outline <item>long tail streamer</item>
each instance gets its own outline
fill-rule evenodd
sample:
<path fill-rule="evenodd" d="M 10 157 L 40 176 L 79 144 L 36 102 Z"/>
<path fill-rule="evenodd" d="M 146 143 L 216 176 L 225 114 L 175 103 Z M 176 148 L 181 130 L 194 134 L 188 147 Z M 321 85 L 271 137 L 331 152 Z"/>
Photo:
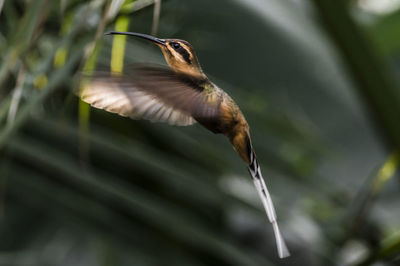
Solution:
<path fill-rule="evenodd" d="M 248 166 L 248 169 L 251 175 L 256 188 L 261 199 L 269 220 L 273 227 L 274 232 L 277 246 L 278 254 L 280 258 L 284 258 L 290 256 L 289 250 L 288 249 L 278 227 L 277 218 L 273 204 L 271 198 L 264 180 L 262 176 L 259 164 L 258 165 L 254 151 L 251 154 L 251 162 Z"/>

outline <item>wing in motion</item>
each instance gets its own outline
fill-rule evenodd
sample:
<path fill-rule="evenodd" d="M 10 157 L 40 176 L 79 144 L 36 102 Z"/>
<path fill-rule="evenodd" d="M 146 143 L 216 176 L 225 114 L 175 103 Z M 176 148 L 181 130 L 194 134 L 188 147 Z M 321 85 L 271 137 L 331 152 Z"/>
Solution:
<path fill-rule="evenodd" d="M 102 72 L 96 72 L 88 77 L 89 81 L 84 80 L 80 90 L 78 93 L 82 100 L 92 105 L 92 106 L 135 119 L 144 119 L 156 122 L 167 122 L 173 125 L 185 126 L 193 124 L 196 122 L 195 118 L 217 118 L 219 113 L 219 104 L 208 102 L 203 92 L 202 81 L 195 80 L 189 75 L 178 73 L 166 68 L 159 66 L 149 66 L 139 65 L 130 69 L 129 75 L 113 74 Z"/>

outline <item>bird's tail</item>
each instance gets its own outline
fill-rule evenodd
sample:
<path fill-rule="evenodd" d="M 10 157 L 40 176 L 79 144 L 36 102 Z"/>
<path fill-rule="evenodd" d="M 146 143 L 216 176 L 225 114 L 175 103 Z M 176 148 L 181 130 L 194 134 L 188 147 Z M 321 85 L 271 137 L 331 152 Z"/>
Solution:
<path fill-rule="evenodd" d="M 271 198 L 264 180 L 261 173 L 260 167 L 256 159 L 255 153 L 251 148 L 250 157 L 250 164 L 248 165 L 248 169 L 251 175 L 259 195 L 262 201 L 262 203 L 265 209 L 270 222 L 272 224 L 275 236 L 277 246 L 278 254 L 280 258 L 284 258 L 290 256 L 290 254 L 283 238 L 280 232 L 277 221 L 277 217 L 275 211 Z"/>

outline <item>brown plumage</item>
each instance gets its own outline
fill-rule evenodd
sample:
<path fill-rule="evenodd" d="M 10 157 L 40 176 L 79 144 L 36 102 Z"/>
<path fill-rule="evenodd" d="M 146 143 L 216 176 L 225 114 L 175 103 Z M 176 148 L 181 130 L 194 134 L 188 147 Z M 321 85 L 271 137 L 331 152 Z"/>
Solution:
<path fill-rule="evenodd" d="M 111 73 L 105 73 L 97 72 L 91 75 L 90 82 L 85 82 L 78 93 L 82 100 L 95 107 L 135 119 L 145 119 L 155 122 L 167 122 L 173 125 L 187 126 L 197 122 L 213 132 L 225 135 L 231 142 L 235 150 L 247 165 L 252 178 L 274 230 L 279 256 L 282 258 L 290 255 L 278 227 L 275 211 L 269 194 L 261 173 L 251 141 L 248 124 L 239 108 L 229 95 L 209 80 L 203 72 L 192 47 L 188 42 L 176 39 L 160 39 L 145 34 L 125 32 L 111 32 L 107 34 L 120 34 L 133 36 L 152 41 L 160 47 L 170 68 L 161 66 L 137 65 L 129 70 L 129 75 L 115 75 Z"/>

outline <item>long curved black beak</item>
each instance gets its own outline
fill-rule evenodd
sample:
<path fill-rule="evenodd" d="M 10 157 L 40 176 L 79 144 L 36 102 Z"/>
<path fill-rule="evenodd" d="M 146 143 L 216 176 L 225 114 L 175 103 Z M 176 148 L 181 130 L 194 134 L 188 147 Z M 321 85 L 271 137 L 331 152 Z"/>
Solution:
<path fill-rule="evenodd" d="M 166 44 L 165 40 L 154 37 L 153 36 L 140 33 L 130 32 L 125 32 L 112 31 L 105 33 L 105 35 L 125 35 L 138 37 L 144 39 L 149 40 L 158 44 L 164 45 Z"/>

